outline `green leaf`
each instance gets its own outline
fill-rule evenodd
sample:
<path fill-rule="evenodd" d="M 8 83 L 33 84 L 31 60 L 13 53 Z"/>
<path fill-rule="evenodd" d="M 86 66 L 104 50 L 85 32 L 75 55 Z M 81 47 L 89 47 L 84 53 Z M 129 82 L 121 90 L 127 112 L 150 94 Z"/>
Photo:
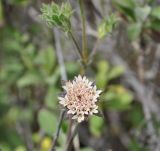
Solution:
<path fill-rule="evenodd" d="M 27 151 L 25 147 L 26 146 L 19 146 L 13 151 Z"/>
<path fill-rule="evenodd" d="M 158 6 L 154 8 L 153 9 L 151 13 L 151 16 L 156 18 L 159 19 L 160 19 L 160 6 Z"/>
<path fill-rule="evenodd" d="M 67 62 L 66 64 L 66 68 L 68 75 L 75 76 L 75 74 L 78 74 L 80 69 L 80 67 L 76 64 L 72 62 Z"/>
<path fill-rule="evenodd" d="M 137 21 L 141 21 L 142 22 L 146 20 L 151 11 L 151 7 L 149 6 L 145 6 L 143 7 L 136 7 L 135 9 L 135 13 Z"/>
<path fill-rule="evenodd" d="M 98 88 L 104 88 L 106 86 L 107 82 L 107 74 L 109 69 L 109 65 L 108 62 L 101 60 L 103 61 L 98 62 L 97 69 L 98 67 L 98 72 L 96 77 L 96 81 Z"/>
<path fill-rule="evenodd" d="M 50 27 L 55 26 L 62 29 L 63 31 L 67 33 L 71 30 L 71 26 L 70 19 L 72 15 L 73 12 L 70 4 L 68 3 L 62 3 L 62 5 L 60 6 L 53 2 L 52 3 L 48 5 L 44 4 L 42 6 L 41 10 L 42 14 L 41 17 Z"/>
<path fill-rule="evenodd" d="M 57 98 L 58 92 L 57 88 L 53 87 L 54 86 L 49 86 L 47 93 L 45 97 L 45 103 L 47 107 L 54 109 L 58 106 L 56 106 L 57 104 Z"/>
<path fill-rule="evenodd" d="M 153 19 L 153 21 L 152 19 L 148 25 L 148 27 L 156 31 L 160 31 L 160 20 L 158 19 Z"/>
<path fill-rule="evenodd" d="M 50 46 L 48 47 L 44 50 L 41 50 L 35 59 L 35 61 L 34 61 L 37 65 L 41 66 L 41 70 L 44 70 L 47 75 L 48 75 L 52 72 L 54 65 L 55 67 L 56 59 L 55 52 L 53 48 L 53 47 Z"/>
<path fill-rule="evenodd" d="M 133 99 L 133 97 L 129 91 L 128 91 L 123 87 L 119 85 L 113 85 L 115 86 L 110 86 L 108 91 L 107 92 L 104 96 L 105 101 L 106 105 L 106 107 L 110 108 L 108 109 L 117 110 L 123 110 L 128 108 Z"/>
<path fill-rule="evenodd" d="M 55 85 L 58 80 L 58 79 L 60 76 L 60 70 L 58 65 L 55 70 L 52 75 L 51 75 L 45 79 L 45 81 L 48 85 L 52 86 Z"/>
<path fill-rule="evenodd" d="M 111 14 L 107 19 L 102 21 L 100 25 L 98 27 L 98 35 L 100 39 L 102 39 L 109 33 L 111 33 L 117 22 L 117 18 L 115 14 Z"/>
<path fill-rule="evenodd" d="M 115 0 L 113 1 L 115 5 L 115 7 L 119 10 L 121 10 L 119 11 L 123 13 L 123 15 L 125 15 L 128 19 L 132 20 L 136 20 L 135 19 L 134 9 L 132 8 L 135 8 L 136 4 L 134 0 Z"/>
<path fill-rule="evenodd" d="M 131 24 L 129 25 L 127 31 L 128 29 L 128 36 L 130 40 L 136 40 L 139 36 L 141 32 L 141 24 L 139 23 L 133 23 L 135 24 Z"/>
<path fill-rule="evenodd" d="M 102 132 L 102 127 L 103 129 L 104 122 L 102 118 L 97 116 L 91 116 L 89 120 L 90 128 L 91 133 L 96 136 L 100 136 Z"/>
<path fill-rule="evenodd" d="M 115 67 L 114 66 L 108 74 L 108 79 L 110 80 L 116 78 L 120 76 L 124 73 L 124 68 L 119 66 Z"/>
<path fill-rule="evenodd" d="M 20 87 L 24 87 L 32 85 L 36 85 L 43 82 L 42 78 L 38 73 L 34 72 L 30 72 L 28 73 L 27 73 L 23 76 L 17 81 L 17 86 Z"/>
<path fill-rule="evenodd" d="M 44 132 L 51 136 L 52 136 L 56 129 L 56 126 L 57 120 L 53 113 L 52 113 L 49 111 L 45 109 L 41 109 L 38 115 L 38 121 L 41 128 L 42 130 L 43 128 Z"/>

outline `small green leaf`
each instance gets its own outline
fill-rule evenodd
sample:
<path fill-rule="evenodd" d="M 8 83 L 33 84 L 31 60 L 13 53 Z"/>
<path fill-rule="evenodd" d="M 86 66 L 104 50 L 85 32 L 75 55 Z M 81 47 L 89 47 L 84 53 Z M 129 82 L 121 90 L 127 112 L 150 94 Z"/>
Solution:
<path fill-rule="evenodd" d="M 56 108 L 57 102 L 57 96 L 58 92 L 57 88 L 53 87 L 54 86 L 49 86 L 45 99 L 45 103 L 47 107 L 54 109 Z"/>
<path fill-rule="evenodd" d="M 98 27 L 98 35 L 100 39 L 102 39 L 109 33 L 111 33 L 117 22 L 117 16 L 116 18 L 115 14 L 111 14 L 107 19 L 102 21 L 100 25 Z"/>
<path fill-rule="evenodd" d="M 133 7 L 134 9 L 136 5 L 136 2 L 133 0 L 113 0 L 113 4 L 114 3 L 116 8 L 122 13 L 124 14 L 122 15 L 124 15 L 130 20 L 135 20 L 135 15 Z"/>
<path fill-rule="evenodd" d="M 18 87 L 25 87 L 31 85 L 35 85 L 41 83 L 42 83 L 43 79 L 42 81 L 42 77 L 37 73 L 33 72 L 29 73 L 31 72 L 27 73 L 18 80 L 17 83 Z"/>
<path fill-rule="evenodd" d="M 149 25 L 150 28 L 157 31 L 160 31 L 160 20 L 159 19 L 155 19 L 151 21 Z"/>
<path fill-rule="evenodd" d="M 35 59 L 35 63 L 38 65 L 43 66 L 41 67 L 42 69 L 43 71 L 44 69 L 47 75 L 48 75 L 52 72 L 53 68 L 54 67 L 56 62 L 56 58 L 54 50 L 50 45 L 49 47 L 48 47 L 44 50 L 40 51 L 36 58 Z"/>
<path fill-rule="evenodd" d="M 123 110 L 128 108 L 133 99 L 133 97 L 130 93 L 129 91 L 128 91 L 123 87 L 119 85 L 113 85 L 115 86 L 110 86 L 108 91 L 107 92 L 104 96 L 105 102 L 106 100 L 106 105 L 109 109 L 116 110 Z"/>
<path fill-rule="evenodd" d="M 38 121 L 40 126 L 44 131 L 45 132 L 49 135 L 52 136 L 56 129 L 56 126 L 57 120 L 53 113 L 50 113 L 52 112 L 45 110 L 47 109 L 41 109 L 38 115 Z"/>
<path fill-rule="evenodd" d="M 159 19 L 160 19 L 160 6 L 158 6 L 154 8 L 153 9 L 151 13 L 151 16 L 156 18 Z"/>
<path fill-rule="evenodd" d="M 104 122 L 102 118 L 97 116 L 91 116 L 89 121 L 90 125 L 90 130 L 92 134 L 96 136 L 100 136 L 102 132 L 102 127 L 103 129 Z"/>
<path fill-rule="evenodd" d="M 115 68 L 114 66 L 108 74 L 108 79 L 110 80 L 116 78 L 120 76 L 124 73 L 124 68 L 119 66 L 116 66 Z"/>
<path fill-rule="evenodd" d="M 98 72 L 96 78 L 96 82 L 98 87 L 100 88 L 104 88 L 107 83 L 107 74 L 109 69 L 109 65 L 108 62 L 101 60 L 103 61 L 98 62 L 97 69 L 98 67 Z"/>
<path fill-rule="evenodd" d="M 136 7 L 135 9 L 135 13 L 137 21 L 141 21 L 142 22 L 146 20 L 151 11 L 151 7 L 149 6 L 145 6 L 143 7 Z"/>

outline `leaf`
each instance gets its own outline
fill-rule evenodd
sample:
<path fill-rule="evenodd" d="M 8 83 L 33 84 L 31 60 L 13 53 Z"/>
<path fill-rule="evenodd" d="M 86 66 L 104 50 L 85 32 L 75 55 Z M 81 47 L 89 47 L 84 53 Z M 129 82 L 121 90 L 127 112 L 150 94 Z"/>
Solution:
<path fill-rule="evenodd" d="M 70 4 L 66 2 L 67 3 L 62 3 L 62 5 L 60 6 L 53 2 L 52 3 L 48 5 L 44 4 L 42 6 L 41 10 L 42 14 L 41 17 L 50 27 L 55 26 L 61 29 L 65 32 L 67 33 L 71 30 L 71 26 L 70 19 L 73 13 L 72 9 Z"/>
<path fill-rule="evenodd" d="M 115 0 L 113 1 L 117 9 L 121 11 L 119 12 L 122 12 L 127 18 L 131 20 L 135 20 L 134 8 L 133 10 L 134 7 L 135 9 L 136 4 L 134 0 Z"/>
<path fill-rule="evenodd" d="M 54 65 L 55 67 L 56 59 L 55 52 L 53 48 L 50 46 L 48 47 L 44 50 L 41 50 L 35 59 L 34 62 L 38 65 L 43 66 L 40 68 L 46 72 L 44 73 L 48 75 L 52 72 Z"/>
<path fill-rule="evenodd" d="M 38 73 L 34 72 L 30 72 L 28 73 L 27 73 L 23 76 L 17 81 L 17 86 L 20 87 L 25 87 L 31 85 L 36 85 L 43 82 L 42 78 Z"/>
<path fill-rule="evenodd" d="M 124 68 L 119 66 L 115 67 L 114 66 L 108 74 L 108 79 L 110 80 L 116 78 L 120 76 L 124 73 Z"/>
<path fill-rule="evenodd" d="M 48 85 L 52 86 L 55 85 L 58 80 L 58 79 L 60 75 L 60 70 L 58 65 L 55 69 L 55 70 L 52 75 L 51 75 L 45 79 L 45 81 Z"/>
<path fill-rule="evenodd" d="M 111 14 L 107 19 L 102 21 L 100 25 L 98 27 L 98 35 L 100 39 L 102 39 L 109 33 L 111 33 L 117 22 L 117 18 L 115 14 Z"/>
<path fill-rule="evenodd" d="M 104 61 L 100 61 L 99 63 L 98 61 L 97 69 L 98 67 L 98 72 L 96 77 L 96 81 L 98 88 L 104 88 L 107 83 L 107 74 L 109 69 L 109 65 L 108 62 Z"/>
<path fill-rule="evenodd" d="M 158 6 L 154 8 L 153 9 L 151 13 L 151 16 L 156 18 L 159 19 L 160 19 L 160 6 Z"/>
<path fill-rule="evenodd" d="M 133 97 L 130 93 L 129 91 L 128 91 L 123 87 L 119 85 L 113 85 L 115 86 L 110 86 L 108 92 L 104 95 L 105 103 L 106 103 L 106 107 L 110 108 L 108 109 L 117 110 L 123 110 L 128 108 L 133 99 Z"/>
<path fill-rule="evenodd" d="M 96 116 L 91 116 L 89 120 L 90 128 L 91 133 L 96 136 L 100 136 L 102 132 L 102 130 L 104 123 L 103 118 Z"/>
<path fill-rule="evenodd" d="M 66 62 L 66 67 L 67 73 L 71 76 L 75 76 L 75 74 L 78 74 L 80 69 L 80 67 L 76 64 L 72 62 L 68 62 L 67 64 Z"/>
<path fill-rule="evenodd" d="M 38 115 L 38 122 L 42 130 L 43 128 L 44 132 L 51 136 L 52 136 L 56 129 L 56 126 L 57 120 L 53 113 L 52 113 L 49 111 L 45 109 L 41 109 Z"/>
<path fill-rule="evenodd" d="M 128 36 L 130 40 L 134 40 L 138 38 L 141 32 L 141 24 L 139 23 L 133 23 L 135 24 L 131 24 L 129 25 L 127 31 L 128 29 Z"/>
<path fill-rule="evenodd" d="M 149 26 L 151 29 L 158 31 L 160 31 L 160 20 L 159 19 L 156 19 L 152 20 Z"/>
<path fill-rule="evenodd" d="M 25 147 L 26 146 L 19 146 L 13 151 L 27 151 Z"/>
<path fill-rule="evenodd" d="M 55 109 L 57 104 L 57 96 L 58 92 L 57 88 L 56 88 L 52 86 L 50 86 L 47 91 L 47 93 L 45 97 L 45 102 L 46 106 L 50 108 Z"/>
<path fill-rule="evenodd" d="M 145 6 L 143 7 L 136 7 L 135 9 L 135 13 L 137 21 L 141 21 L 142 22 L 146 20 L 151 11 L 151 7 L 149 6 Z"/>

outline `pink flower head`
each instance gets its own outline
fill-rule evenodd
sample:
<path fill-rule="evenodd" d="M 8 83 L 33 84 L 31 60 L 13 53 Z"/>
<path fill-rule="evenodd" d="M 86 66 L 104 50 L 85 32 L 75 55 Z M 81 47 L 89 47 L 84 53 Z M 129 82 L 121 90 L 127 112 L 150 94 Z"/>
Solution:
<path fill-rule="evenodd" d="M 76 121 L 81 122 L 85 120 L 88 116 L 98 112 L 98 107 L 96 104 L 98 100 L 99 96 L 102 91 L 97 89 L 96 85 L 92 82 L 89 81 L 85 76 L 83 77 L 79 75 L 78 77 L 75 77 L 73 81 L 67 81 L 63 87 L 64 91 L 64 95 L 58 98 L 60 101 L 59 103 L 68 109 L 67 114 L 71 114 L 73 119 L 78 120 Z"/>

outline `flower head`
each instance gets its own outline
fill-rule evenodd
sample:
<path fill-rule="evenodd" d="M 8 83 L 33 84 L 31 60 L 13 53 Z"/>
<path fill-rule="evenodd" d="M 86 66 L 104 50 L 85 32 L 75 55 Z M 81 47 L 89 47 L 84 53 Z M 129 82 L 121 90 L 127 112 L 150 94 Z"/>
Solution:
<path fill-rule="evenodd" d="M 67 113 L 72 115 L 72 119 L 74 119 L 80 122 L 84 120 L 90 115 L 95 114 L 93 113 L 98 113 L 98 107 L 96 104 L 98 100 L 99 96 L 102 91 L 97 89 L 96 85 L 92 82 L 89 81 L 85 76 L 83 77 L 79 75 L 78 77 L 75 77 L 73 81 L 69 81 L 65 83 L 63 87 L 64 91 L 63 95 L 59 97 L 60 102 L 59 103 L 64 106 L 68 110 Z"/>

